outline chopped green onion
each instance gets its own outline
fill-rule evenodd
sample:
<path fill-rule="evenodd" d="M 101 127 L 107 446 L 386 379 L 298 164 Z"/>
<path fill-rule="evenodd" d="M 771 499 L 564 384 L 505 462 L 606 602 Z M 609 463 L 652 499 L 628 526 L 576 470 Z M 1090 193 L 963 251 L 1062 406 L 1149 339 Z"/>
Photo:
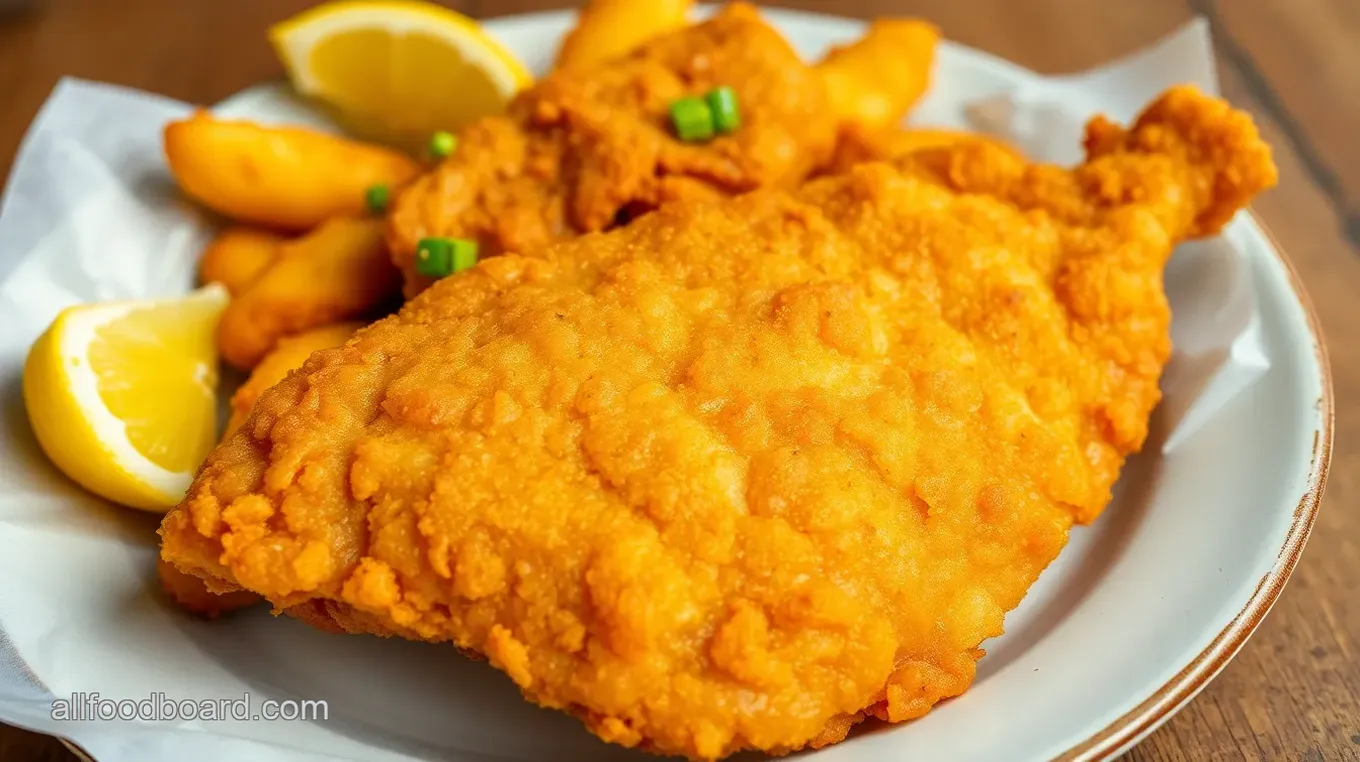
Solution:
<path fill-rule="evenodd" d="M 474 267 L 477 261 L 478 247 L 477 241 L 461 238 L 431 237 L 422 239 L 418 242 L 415 266 L 418 273 L 427 277 L 440 278 Z"/>
<path fill-rule="evenodd" d="M 713 116 L 714 127 L 718 133 L 723 134 L 734 132 L 740 127 L 741 120 L 735 91 L 730 87 L 724 86 L 713 89 L 705 96 L 705 100 L 711 111 Z"/>
<path fill-rule="evenodd" d="M 441 278 L 453 273 L 453 261 L 454 243 L 452 238 L 422 238 L 417 245 L 415 266 L 418 273 L 428 277 Z"/>
<path fill-rule="evenodd" d="M 453 239 L 452 260 L 452 272 L 459 272 L 471 268 L 476 265 L 478 254 L 478 245 L 475 240 L 461 239 Z"/>
<path fill-rule="evenodd" d="M 445 131 L 437 131 L 432 136 L 430 141 L 429 150 L 431 155 L 437 158 L 444 158 L 450 155 L 455 149 L 457 145 L 457 139 L 452 133 Z"/>
<path fill-rule="evenodd" d="M 367 189 L 366 194 L 366 202 L 368 207 L 373 214 L 382 214 L 386 209 L 390 199 L 390 191 L 387 185 L 383 184 L 375 184 Z"/>
<path fill-rule="evenodd" d="M 687 97 L 676 100 L 671 106 L 670 114 L 677 136 L 684 142 L 701 142 L 712 138 L 715 133 L 714 117 L 709 105 L 703 99 L 695 97 Z"/>

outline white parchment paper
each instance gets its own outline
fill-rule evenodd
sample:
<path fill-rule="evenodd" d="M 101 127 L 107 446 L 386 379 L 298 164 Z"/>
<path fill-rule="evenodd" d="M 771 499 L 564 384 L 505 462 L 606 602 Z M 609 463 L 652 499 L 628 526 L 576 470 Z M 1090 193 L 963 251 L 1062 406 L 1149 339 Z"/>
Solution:
<path fill-rule="evenodd" d="M 155 518 L 115 507 L 83 492 L 50 466 L 36 445 L 21 404 L 20 375 L 27 348 L 62 308 L 81 301 L 177 294 L 190 289 L 197 255 L 212 232 L 212 221 L 177 196 L 159 148 L 163 124 L 188 112 L 189 106 L 144 93 L 89 82 L 65 81 L 54 91 L 22 145 L 0 211 L 0 600 L 0 720 L 75 739 L 101 762 L 176 762 L 189 759 L 345 759 L 372 762 L 434 758 L 480 759 L 491 738 L 507 759 L 549 747 L 555 760 L 632 758 L 629 752 L 600 746 L 567 718 L 525 707 L 506 680 L 442 647 L 331 636 L 257 611 L 217 624 L 189 621 L 154 590 Z M 1186 81 L 1216 89 L 1206 26 L 1197 22 L 1139 55 L 1081 75 L 1044 78 L 952 45 L 945 56 L 971 56 L 969 67 L 994 74 L 944 78 L 912 119 L 916 123 L 971 127 L 1004 135 L 1038 160 L 1077 162 L 1082 122 L 1097 110 L 1124 121 L 1166 86 Z M 1238 222 L 1220 238 L 1182 246 L 1165 274 L 1177 353 L 1165 374 L 1163 407 L 1172 431 L 1161 446 L 1169 453 L 1267 369 L 1249 273 L 1235 242 Z M 326 698 L 332 714 L 327 722 L 62 722 L 51 719 L 51 700 L 80 691 L 137 700 L 161 693 L 171 698 Z M 263 89 L 235 102 L 235 114 L 270 121 L 315 121 L 317 117 L 273 89 Z"/>

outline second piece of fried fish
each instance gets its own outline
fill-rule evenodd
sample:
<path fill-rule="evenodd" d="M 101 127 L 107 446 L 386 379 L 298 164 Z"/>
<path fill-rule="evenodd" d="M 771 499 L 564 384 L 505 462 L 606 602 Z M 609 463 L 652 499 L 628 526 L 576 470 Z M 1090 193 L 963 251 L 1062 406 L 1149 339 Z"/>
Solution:
<path fill-rule="evenodd" d="M 476 240 L 483 256 L 538 248 L 556 240 L 617 226 L 670 201 L 720 198 L 764 187 L 793 187 L 829 162 L 840 130 L 849 122 L 891 123 L 899 120 L 927 85 L 938 31 L 916 20 L 880 20 L 856 43 L 833 53 L 817 68 L 802 62 L 790 44 L 747 3 L 728 4 L 711 19 L 653 38 L 632 52 L 611 59 L 557 70 L 515 98 L 506 115 L 477 120 L 460 134 L 457 151 L 399 195 L 388 218 L 388 241 L 394 262 L 404 271 L 406 296 L 413 296 L 434 282 L 417 271 L 416 254 L 421 238 L 456 237 Z M 740 114 L 739 130 L 688 143 L 674 134 L 669 109 L 681 97 L 702 97 L 717 86 L 731 88 Z"/>

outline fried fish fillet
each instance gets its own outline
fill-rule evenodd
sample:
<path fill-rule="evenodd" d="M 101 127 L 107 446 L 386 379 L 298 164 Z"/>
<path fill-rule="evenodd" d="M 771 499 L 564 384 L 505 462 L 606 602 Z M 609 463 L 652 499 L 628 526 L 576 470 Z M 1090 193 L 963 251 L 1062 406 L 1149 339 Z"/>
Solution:
<path fill-rule="evenodd" d="M 394 261 L 404 272 L 408 297 L 432 283 L 414 270 L 415 249 L 421 237 L 456 236 L 479 240 L 482 255 L 531 250 L 555 240 L 605 228 L 671 200 L 721 197 L 761 187 L 796 184 L 831 157 L 839 122 L 829 105 L 824 81 L 799 59 L 793 48 L 746 3 L 732 3 L 708 21 L 653 39 L 628 56 L 601 64 L 558 70 L 516 98 L 506 116 L 481 120 L 462 132 L 456 153 L 397 197 L 390 215 L 388 239 Z M 731 86 L 741 106 L 741 130 L 700 144 L 675 139 L 669 121 L 669 106 L 680 97 L 704 93 L 717 86 Z"/>
<path fill-rule="evenodd" d="M 195 615 L 210 619 L 214 619 L 226 613 L 259 603 L 261 599 L 253 593 L 236 589 L 220 593 L 208 589 L 204 579 L 184 573 L 162 558 L 157 564 L 157 576 L 162 589 L 181 609 Z"/>
<path fill-rule="evenodd" d="M 319 626 L 453 644 L 484 655 L 538 704 L 571 712 L 606 741 L 710 760 L 747 748 L 778 752 L 835 742 L 864 717 L 907 721 L 970 685 L 984 640 L 1002 633 L 1003 619 L 1062 548 L 1073 523 L 1093 520 L 1105 506 L 1124 457 L 1142 446 L 1171 342 L 1161 271 L 1176 241 L 1212 232 L 1276 177 L 1269 153 L 1247 116 L 1190 89 L 1175 89 L 1153 103 L 1129 131 L 1098 119 L 1088 129 L 1089 161 L 1074 170 L 1032 165 L 986 142 L 915 153 L 895 164 L 868 163 L 792 190 L 764 190 L 731 200 L 672 203 L 614 232 L 582 236 L 526 255 L 497 256 L 446 280 L 264 394 L 244 427 L 211 455 L 183 503 L 163 521 L 163 557 L 185 572 L 249 590 Z"/>

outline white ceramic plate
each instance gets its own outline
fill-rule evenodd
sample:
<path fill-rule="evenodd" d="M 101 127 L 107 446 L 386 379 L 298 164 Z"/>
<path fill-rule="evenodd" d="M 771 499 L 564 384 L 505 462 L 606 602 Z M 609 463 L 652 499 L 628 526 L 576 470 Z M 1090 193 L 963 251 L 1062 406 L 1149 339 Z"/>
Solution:
<path fill-rule="evenodd" d="M 1325 356 L 1306 300 L 1281 252 L 1251 217 L 1237 222 L 1234 241 L 1250 265 L 1270 370 L 1168 455 L 1159 452 L 1167 428 L 1162 415 L 1155 415 L 1146 452 L 1127 463 L 1115 502 L 1094 526 L 1074 530 L 1071 544 L 1007 621 L 1007 635 L 989 642 L 973 688 L 915 723 L 867 730 L 813 756 L 820 762 L 884 760 L 990 760 L 1105 759 L 1132 745 L 1183 705 L 1221 669 L 1265 615 L 1297 561 L 1317 510 L 1330 448 L 1332 405 Z M 448 647 L 322 635 L 298 623 L 256 612 L 222 623 L 176 622 L 192 646 L 191 658 L 165 654 L 166 669 L 148 680 L 127 670 L 119 684 L 129 696 L 163 685 L 176 668 L 211 670 L 258 696 L 326 697 L 332 714 L 324 729 L 337 743 L 307 741 L 301 748 L 331 750 L 360 743 L 366 759 L 515 760 L 645 760 L 642 754 L 605 746 L 586 734 L 573 720 L 526 705 L 508 681 L 486 666 L 464 660 Z M 935 92 L 1002 93 L 1032 75 L 992 57 L 950 44 L 941 51 Z M 487 27 L 536 69 L 545 69 L 571 14 L 553 13 L 493 20 Z M 858 21 L 771 10 L 766 13 L 807 57 L 863 32 Z M 292 108 L 276 88 L 259 88 L 223 104 L 223 112 L 277 117 Z M 244 758 L 239 736 L 209 747 L 182 739 L 199 759 L 219 749 L 223 759 Z M 143 601 L 121 618 L 163 615 Z M 250 758 L 284 759 L 288 754 L 275 745 L 272 752 Z"/>

